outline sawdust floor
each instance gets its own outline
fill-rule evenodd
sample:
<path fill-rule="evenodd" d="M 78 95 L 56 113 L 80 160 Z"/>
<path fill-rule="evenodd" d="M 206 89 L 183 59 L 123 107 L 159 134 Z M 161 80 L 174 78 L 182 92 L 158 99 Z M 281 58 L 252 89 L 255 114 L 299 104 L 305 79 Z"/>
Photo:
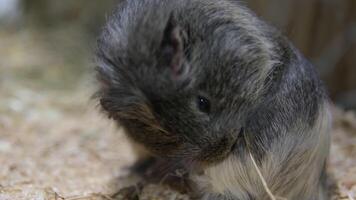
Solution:
<path fill-rule="evenodd" d="M 127 167 L 133 163 L 135 158 L 122 132 L 97 111 L 95 103 L 89 99 L 93 91 L 92 82 L 86 68 L 74 69 L 76 65 L 86 65 L 91 62 L 85 60 L 79 63 L 65 61 L 66 55 L 56 54 L 62 50 L 56 48 L 56 44 L 61 43 L 66 38 L 57 38 L 56 42 L 49 45 L 45 43 L 45 38 L 30 30 L 17 33 L 0 31 L 0 184 L 0 200 L 103 200 L 121 199 L 120 195 L 115 195 L 122 187 L 132 184 L 136 180 L 124 178 L 127 174 Z M 329 171 L 337 181 L 337 191 L 335 191 L 335 199 L 356 199 L 356 115 L 351 112 L 345 112 L 335 109 L 334 114 L 335 118 Z M 183 195 L 177 194 L 162 186 L 150 185 L 144 187 L 139 199 L 188 199 Z M 71 40 L 75 40 L 76 34 L 67 36 Z M 75 47 L 76 43 L 64 48 Z M 75 50 L 66 53 L 70 56 Z"/>

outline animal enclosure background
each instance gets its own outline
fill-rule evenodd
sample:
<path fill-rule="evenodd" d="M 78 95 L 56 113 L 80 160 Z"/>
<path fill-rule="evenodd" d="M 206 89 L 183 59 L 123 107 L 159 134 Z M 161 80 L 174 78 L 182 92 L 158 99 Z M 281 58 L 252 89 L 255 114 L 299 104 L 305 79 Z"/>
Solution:
<path fill-rule="evenodd" d="M 115 193 L 124 185 L 130 185 L 134 180 L 123 179 L 127 172 L 124 167 L 130 166 L 135 158 L 122 132 L 99 113 L 95 103 L 90 98 L 95 88 L 93 73 L 92 51 L 95 46 L 95 38 L 108 15 L 119 1 L 109 0 L 104 1 L 96 0 L 0 0 L 0 200 L 29 199 L 59 200 L 120 199 Z M 317 68 L 329 91 L 331 98 L 336 105 L 334 109 L 334 121 L 333 142 L 329 165 L 329 171 L 335 179 L 336 184 L 331 191 L 336 199 L 356 199 L 356 60 L 356 0 L 248 0 L 241 2 L 256 12 L 259 16 L 284 32 Z M 173 192 L 162 186 L 150 185 L 145 188 L 141 199 L 187 199 L 187 197 Z"/>

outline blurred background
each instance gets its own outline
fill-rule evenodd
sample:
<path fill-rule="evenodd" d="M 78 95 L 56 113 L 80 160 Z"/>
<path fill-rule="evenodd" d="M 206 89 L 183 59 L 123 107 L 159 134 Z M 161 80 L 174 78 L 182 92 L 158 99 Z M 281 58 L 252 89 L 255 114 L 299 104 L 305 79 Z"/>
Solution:
<path fill-rule="evenodd" d="M 120 0 L 0 0 L 0 185 L 0 199 L 20 199 L 12 197 L 25 194 L 28 200 L 31 194 L 54 195 L 56 200 L 59 193 L 70 199 L 78 199 L 76 195 L 86 195 L 90 193 L 100 193 L 109 194 L 119 188 L 116 178 L 122 176 L 121 166 L 133 160 L 126 142 L 122 137 L 117 136 L 118 131 L 95 111 L 89 111 L 96 106 L 89 100 L 94 90 L 92 53 L 95 46 L 95 39 L 108 16 Z M 351 111 L 356 109 L 356 0 L 239 0 L 257 13 L 262 18 L 285 33 L 304 54 L 317 68 L 326 84 L 332 99 L 338 107 L 351 112 L 335 111 L 335 135 L 332 150 L 332 157 L 330 165 L 336 177 L 340 182 L 339 186 L 341 197 L 356 198 L 356 168 L 354 156 L 356 152 L 356 115 Z M 34 186 L 42 188 L 51 188 L 49 193 L 47 189 L 35 190 Z M 30 185 L 30 189 L 24 190 L 22 185 Z M 349 192 L 353 188 L 354 193 Z"/>
<path fill-rule="evenodd" d="M 102 26 L 106 16 L 110 13 L 118 1 L 112 0 L 101 1 L 97 0 L 86 1 L 82 0 L 73 1 L 69 0 L 0 0 L 0 30 L 1 34 L 0 47 L 0 66 L 2 71 L 1 75 L 2 79 L 16 76 L 33 80 L 34 82 L 45 81 L 46 86 L 61 87 L 72 87 L 74 82 L 80 80 L 86 70 L 90 70 L 91 49 L 95 44 L 95 37 Z M 271 24 L 277 27 L 288 36 L 303 53 L 315 64 L 328 87 L 332 99 L 341 106 L 347 109 L 356 109 L 356 0 L 247 0 L 242 2 L 246 4 L 260 16 Z"/>

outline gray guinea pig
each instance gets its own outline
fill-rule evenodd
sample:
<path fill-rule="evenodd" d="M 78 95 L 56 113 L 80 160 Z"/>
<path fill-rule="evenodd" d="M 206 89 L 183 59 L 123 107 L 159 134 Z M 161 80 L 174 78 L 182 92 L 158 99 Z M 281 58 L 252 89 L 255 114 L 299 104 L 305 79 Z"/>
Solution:
<path fill-rule="evenodd" d="M 125 129 L 127 136 L 136 144 L 140 145 L 152 156 L 167 164 L 164 168 L 183 168 L 199 199 L 216 200 L 261 200 L 277 198 L 292 200 L 327 200 L 325 181 L 325 164 L 328 156 L 330 143 L 330 125 L 329 102 L 321 82 L 314 68 L 284 36 L 276 30 L 260 20 L 249 10 L 234 0 L 127 0 L 122 2 L 107 23 L 98 40 L 96 56 L 99 89 L 97 95 L 103 111 Z M 157 167 L 156 171 L 163 173 L 162 167 Z M 153 172 L 154 167 L 147 167 Z"/>

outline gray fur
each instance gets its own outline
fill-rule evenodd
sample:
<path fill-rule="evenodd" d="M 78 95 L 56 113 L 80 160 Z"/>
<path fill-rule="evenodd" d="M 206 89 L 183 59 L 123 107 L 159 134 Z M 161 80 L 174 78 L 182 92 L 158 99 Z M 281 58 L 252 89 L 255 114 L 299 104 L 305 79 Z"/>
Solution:
<path fill-rule="evenodd" d="M 151 153 L 170 162 L 174 161 L 188 170 L 192 181 L 196 183 L 195 192 L 203 195 L 199 195 L 201 199 L 214 199 L 259 200 L 268 199 L 266 191 L 251 164 L 250 153 L 256 160 L 266 182 L 274 195 L 292 200 L 319 200 L 326 199 L 324 185 L 322 177 L 330 143 L 329 130 L 330 118 L 328 112 L 328 101 L 321 83 L 313 67 L 280 33 L 260 20 L 250 11 L 233 0 L 132 0 L 122 2 L 115 13 L 108 22 L 99 40 L 96 54 L 98 79 L 101 85 L 97 95 L 104 111 L 126 129 L 128 136 L 134 141 L 142 145 Z M 211 103 L 211 111 L 207 113 L 201 112 L 197 107 L 196 100 L 198 96 L 207 97 Z"/>

